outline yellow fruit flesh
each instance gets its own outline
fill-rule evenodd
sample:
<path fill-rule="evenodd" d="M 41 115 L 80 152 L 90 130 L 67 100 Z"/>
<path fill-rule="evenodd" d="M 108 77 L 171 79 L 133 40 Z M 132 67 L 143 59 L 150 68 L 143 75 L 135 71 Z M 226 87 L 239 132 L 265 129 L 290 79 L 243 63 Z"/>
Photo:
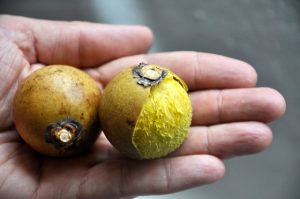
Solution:
<path fill-rule="evenodd" d="M 164 156 L 178 148 L 186 137 L 188 132 L 188 129 L 191 123 L 192 110 L 190 100 L 185 88 L 185 84 L 176 78 L 170 73 L 160 84 L 152 87 L 150 94 L 146 101 L 138 118 L 132 137 L 132 142 L 140 154 L 141 159 L 150 159 Z"/>

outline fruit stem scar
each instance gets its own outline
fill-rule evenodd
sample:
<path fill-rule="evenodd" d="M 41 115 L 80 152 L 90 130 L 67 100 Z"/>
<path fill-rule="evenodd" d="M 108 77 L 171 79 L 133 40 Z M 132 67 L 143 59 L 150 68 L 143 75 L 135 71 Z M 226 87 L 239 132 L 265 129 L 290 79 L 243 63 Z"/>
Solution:
<path fill-rule="evenodd" d="M 156 65 L 147 64 L 143 63 L 140 63 L 132 69 L 133 77 L 136 78 L 137 78 L 137 83 L 145 87 L 156 85 L 158 84 L 167 76 L 168 72 L 167 70 L 164 70 Z"/>
<path fill-rule="evenodd" d="M 65 129 L 63 129 L 59 130 L 56 134 L 57 139 L 58 139 L 62 142 L 66 143 L 70 141 L 71 140 L 72 140 L 73 135 L 69 131 Z"/>
<path fill-rule="evenodd" d="M 76 144 L 80 137 L 82 127 L 81 127 L 80 123 L 74 120 L 70 119 L 65 119 L 63 121 L 49 125 L 46 131 L 45 138 L 46 142 L 53 144 L 57 149 L 66 149 L 70 148 Z"/>

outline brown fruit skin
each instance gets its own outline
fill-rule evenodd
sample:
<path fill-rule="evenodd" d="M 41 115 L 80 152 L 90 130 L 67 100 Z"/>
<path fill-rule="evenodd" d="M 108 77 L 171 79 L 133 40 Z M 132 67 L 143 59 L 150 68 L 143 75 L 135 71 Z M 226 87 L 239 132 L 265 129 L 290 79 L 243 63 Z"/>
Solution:
<path fill-rule="evenodd" d="M 85 73 L 71 66 L 57 65 L 53 65 L 42 68 L 36 71 L 26 78 L 20 85 L 15 95 L 13 106 L 13 113 L 15 125 L 18 132 L 25 142 L 38 152 L 51 156 L 71 156 L 80 153 L 90 146 L 95 141 L 99 134 L 100 130 L 98 116 L 97 112 L 101 95 L 100 91 L 95 81 Z M 74 147 L 63 150 L 56 147 L 51 143 L 47 143 L 45 139 L 46 130 L 49 125 L 63 121 L 69 119 L 74 119 L 82 125 L 82 129 L 80 137 Z"/>
<path fill-rule="evenodd" d="M 118 146 L 118 150 L 128 157 L 140 159 L 140 155 L 136 149 L 133 145 L 131 140 L 134 127 L 135 127 L 135 123 L 141 111 L 144 104 L 150 93 L 150 87 L 136 86 L 137 82 L 132 76 L 132 69 L 128 70 L 124 70 L 112 80 L 110 82 L 106 87 L 104 92 L 103 97 L 100 102 L 99 111 L 99 115 L 101 123 L 102 128 L 104 132 L 111 132 L 105 134 L 108 139 L 112 144 L 114 146 Z M 115 82 L 118 82 L 119 87 L 115 87 Z M 127 93 L 128 89 L 130 89 L 130 94 Z M 109 108 L 114 105 L 113 109 Z"/>

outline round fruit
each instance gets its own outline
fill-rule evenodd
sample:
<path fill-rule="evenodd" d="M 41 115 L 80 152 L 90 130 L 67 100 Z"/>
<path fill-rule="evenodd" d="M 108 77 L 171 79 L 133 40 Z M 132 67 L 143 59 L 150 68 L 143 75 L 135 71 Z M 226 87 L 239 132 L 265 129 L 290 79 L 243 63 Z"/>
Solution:
<path fill-rule="evenodd" d="M 119 74 L 108 84 L 103 93 L 99 108 L 99 114 L 101 125 L 106 136 L 113 145 L 122 153 L 129 157 L 139 159 L 151 159 L 165 156 L 179 147 L 187 136 L 188 130 L 191 123 L 192 111 L 190 100 L 187 91 L 187 86 L 180 78 L 169 70 L 157 65 L 140 63 L 139 65 L 126 69 Z"/>
<path fill-rule="evenodd" d="M 51 156 L 69 156 L 77 154 L 81 152 L 92 144 L 96 139 L 99 133 L 99 129 L 98 108 L 101 94 L 95 81 L 85 73 L 80 70 L 70 66 L 58 65 L 52 65 L 39 69 L 26 78 L 20 85 L 14 97 L 13 110 L 14 121 L 17 130 L 26 143 L 39 152 Z"/>

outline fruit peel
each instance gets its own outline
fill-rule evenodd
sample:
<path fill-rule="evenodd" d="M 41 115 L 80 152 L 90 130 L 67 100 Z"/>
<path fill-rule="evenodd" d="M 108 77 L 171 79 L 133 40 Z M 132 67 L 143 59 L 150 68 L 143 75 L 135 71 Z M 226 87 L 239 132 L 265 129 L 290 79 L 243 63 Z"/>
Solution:
<path fill-rule="evenodd" d="M 99 108 L 99 116 L 104 133 L 109 140 L 120 152 L 129 157 L 137 159 L 149 159 L 162 157 L 175 150 L 179 147 L 188 134 L 188 127 L 190 127 L 192 111 L 190 100 L 187 91 L 187 86 L 180 78 L 171 71 L 163 67 L 152 64 L 139 64 L 126 69 L 120 73 L 108 84 L 103 93 Z M 135 68 L 145 66 L 162 72 L 163 78 L 152 76 L 149 78 L 135 72 Z M 153 74 L 151 70 L 149 73 L 143 71 L 147 74 Z"/>
<path fill-rule="evenodd" d="M 132 141 L 134 145 L 139 152 L 141 159 L 150 159 L 164 156 L 168 154 L 179 147 L 188 134 L 188 129 L 191 122 L 191 108 L 189 96 L 184 88 L 176 81 L 175 82 L 173 76 L 171 73 L 158 85 L 151 87 L 150 94 L 146 101 L 138 118 L 133 134 Z M 176 79 L 180 79 L 177 76 Z"/>

